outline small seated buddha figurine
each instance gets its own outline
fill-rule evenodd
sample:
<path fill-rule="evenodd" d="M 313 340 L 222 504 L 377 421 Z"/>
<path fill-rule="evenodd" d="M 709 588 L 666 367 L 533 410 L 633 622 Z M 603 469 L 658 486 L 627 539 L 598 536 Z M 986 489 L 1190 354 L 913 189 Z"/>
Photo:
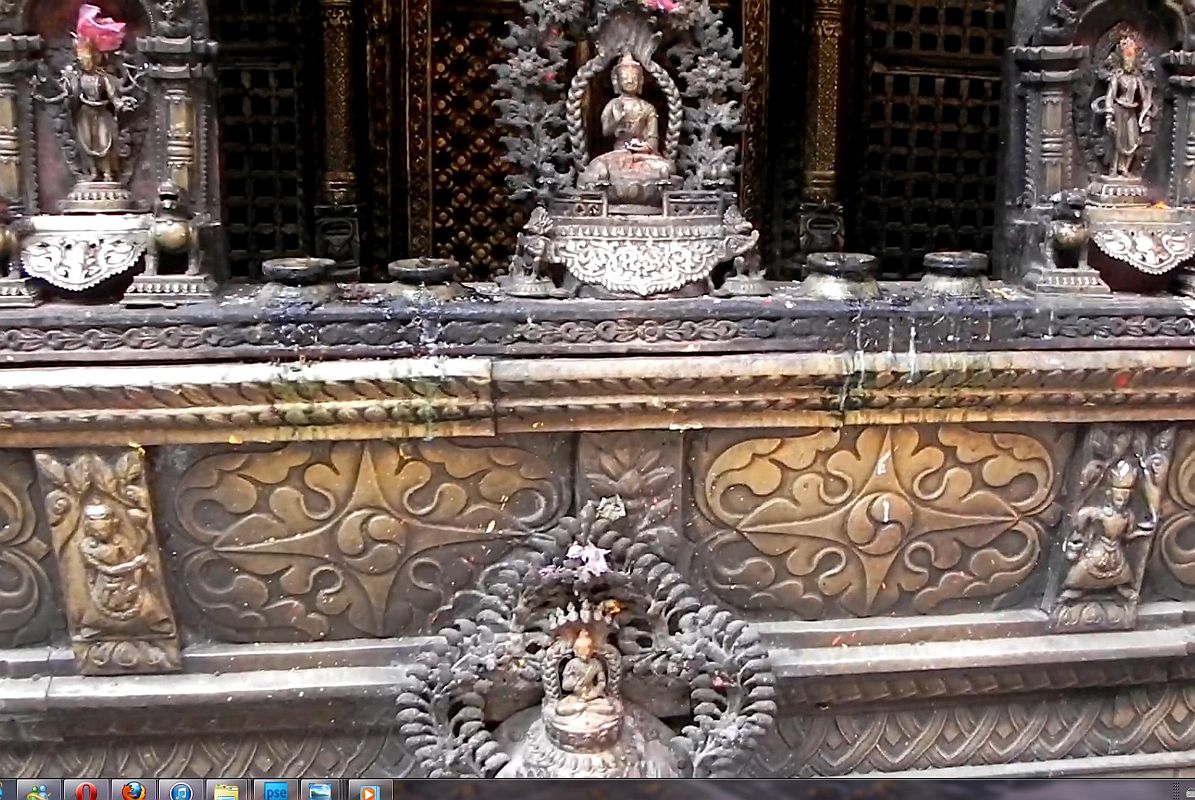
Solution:
<path fill-rule="evenodd" d="M 605 105 L 601 117 L 603 134 L 614 139 L 613 151 L 593 158 L 581 175 L 577 186 L 582 189 L 605 189 L 610 200 L 616 203 L 635 205 L 660 205 L 662 189 L 671 185 L 676 165 L 660 154 L 659 116 L 652 104 L 641 97 L 645 81 L 645 68 L 628 52 L 613 68 L 612 82 L 618 96 Z"/>
<path fill-rule="evenodd" d="M 556 703 L 555 712 L 558 716 L 574 716 L 589 711 L 601 714 L 612 714 L 618 710 L 608 697 L 606 668 L 595 652 L 595 643 L 588 629 L 582 627 L 573 643 L 573 657 L 565 664 L 561 677 L 561 688 L 566 694 Z"/>

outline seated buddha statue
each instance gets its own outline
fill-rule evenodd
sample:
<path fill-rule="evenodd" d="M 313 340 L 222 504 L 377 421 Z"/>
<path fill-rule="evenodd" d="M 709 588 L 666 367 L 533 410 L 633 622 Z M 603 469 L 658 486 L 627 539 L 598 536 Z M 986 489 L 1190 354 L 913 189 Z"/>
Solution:
<path fill-rule="evenodd" d="M 629 52 L 614 66 L 612 81 L 617 96 L 606 105 L 601 116 L 603 134 L 614 141 L 613 150 L 592 159 L 579 178 L 578 185 L 580 189 L 605 189 L 610 200 L 614 203 L 640 205 L 660 205 L 663 189 L 671 184 L 675 169 L 671 161 L 660 154 L 659 114 L 651 103 L 641 97 L 645 80 L 645 69 Z"/>

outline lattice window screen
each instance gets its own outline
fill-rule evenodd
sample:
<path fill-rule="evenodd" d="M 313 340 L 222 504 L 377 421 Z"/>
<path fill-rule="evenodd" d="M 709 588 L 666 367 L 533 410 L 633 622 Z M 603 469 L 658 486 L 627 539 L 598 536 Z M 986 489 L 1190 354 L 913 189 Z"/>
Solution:
<path fill-rule="evenodd" d="M 864 118 L 856 145 L 863 153 L 851 228 L 852 248 L 880 256 L 887 276 L 899 277 L 917 274 L 926 251 L 960 249 L 991 250 L 996 195 L 1001 59 L 1005 48 L 1006 0 L 868 0 L 865 50 L 870 54 L 865 76 Z"/>
<path fill-rule="evenodd" d="M 221 47 L 218 68 L 225 220 L 228 242 L 228 254 L 233 276 L 256 276 L 262 260 L 277 255 L 292 255 L 309 251 L 310 239 L 307 150 L 311 128 L 303 100 L 303 44 L 311 38 L 315 20 L 305 0 L 221 0 L 212 4 L 213 26 Z"/>
<path fill-rule="evenodd" d="M 493 103 L 498 97 L 493 90 L 494 75 L 490 66 L 506 56 L 498 42 L 509 33 L 503 14 L 486 14 L 446 9 L 436 22 L 432 38 L 431 94 L 432 98 L 433 243 L 437 256 L 454 258 L 478 277 L 487 277 L 506 267 L 513 252 L 518 231 L 525 222 L 525 212 L 509 200 L 505 177 L 507 173 Z M 508 10 L 512 16 L 518 13 L 517 7 Z"/>

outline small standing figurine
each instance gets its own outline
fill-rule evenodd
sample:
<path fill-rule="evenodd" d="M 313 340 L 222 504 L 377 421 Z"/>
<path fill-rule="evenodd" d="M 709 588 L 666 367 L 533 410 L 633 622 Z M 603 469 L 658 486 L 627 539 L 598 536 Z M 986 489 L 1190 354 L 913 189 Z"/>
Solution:
<path fill-rule="evenodd" d="M 1102 75 L 1107 82 L 1106 92 L 1092 103 L 1093 111 L 1103 114 L 1112 145 L 1107 158 L 1110 174 L 1120 177 L 1130 177 L 1139 172 L 1143 165 L 1138 158 L 1138 152 L 1141 148 L 1144 134 L 1151 132 L 1154 109 L 1153 86 L 1142 66 L 1139 42 L 1132 36 L 1125 36 L 1118 43 L 1114 52 L 1110 55 L 1107 69 Z"/>
<path fill-rule="evenodd" d="M 64 148 L 82 182 L 72 193 L 80 197 L 89 197 L 88 192 L 98 189 L 109 192 L 118 191 L 124 178 L 122 158 L 127 147 L 122 136 L 122 117 L 136 111 L 140 105 L 139 75 L 124 64 L 113 66 L 109 59 L 122 49 L 127 24 L 100 15 L 100 7 L 84 3 L 79 10 L 74 35 L 74 61 L 64 67 L 52 82 L 57 85 L 57 94 L 37 98 L 46 103 L 64 102 L 68 125 L 64 133 L 69 139 Z M 80 207 L 71 210 L 124 210 Z"/>
<path fill-rule="evenodd" d="M 607 188 L 612 200 L 619 202 L 645 204 L 658 203 L 663 188 L 670 185 L 676 168 L 670 160 L 660 155 L 660 138 L 658 112 L 650 102 L 641 97 L 645 81 L 645 67 L 627 52 L 613 68 L 612 82 L 617 96 L 606 105 L 601 116 L 603 134 L 614 139 L 613 151 L 594 158 L 580 177 L 578 187 L 583 188 Z"/>
<path fill-rule="evenodd" d="M 607 681 L 606 670 L 600 658 L 596 656 L 594 642 L 591 634 L 587 628 L 581 628 L 573 644 L 573 657 L 566 663 L 561 676 L 561 688 L 566 694 L 558 702 L 555 709 L 558 716 L 573 716 L 589 711 L 605 714 L 613 713 L 617 710 L 607 695 Z"/>
<path fill-rule="evenodd" d="M 1074 563 L 1065 577 L 1059 600 L 1073 601 L 1093 592 L 1114 591 L 1130 601 L 1137 600 L 1136 578 L 1129 564 L 1125 548 L 1127 540 L 1149 533 L 1139 531 L 1130 505 L 1138 478 L 1138 468 L 1127 460 L 1121 460 L 1113 470 L 1107 505 L 1083 507 L 1075 517 L 1075 535 L 1066 543 L 1066 556 Z"/>

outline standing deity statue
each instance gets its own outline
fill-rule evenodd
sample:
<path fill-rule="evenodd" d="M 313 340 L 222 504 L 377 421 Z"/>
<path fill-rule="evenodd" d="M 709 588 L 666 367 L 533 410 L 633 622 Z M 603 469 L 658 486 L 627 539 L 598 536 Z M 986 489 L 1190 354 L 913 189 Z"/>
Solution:
<path fill-rule="evenodd" d="M 1066 543 L 1066 555 L 1073 563 L 1064 580 L 1061 601 L 1075 600 L 1093 592 L 1114 591 L 1131 601 L 1137 599 L 1136 578 L 1127 558 L 1126 541 L 1138 534 L 1134 512 L 1130 506 L 1138 478 L 1138 468 L 1128 461 L 1123 459 L 1114 467 L 1106 505 L 1082 507 L 1075 516 L 1075 535 Z"/>
<path fill-rule="evenodd" d="M 121 117 L 136 110 L 139 104 L 137 77 L 124 64 L 114 65 L 110 63 L 111 56 L 122 49 L 127 24 L 100 15 L 100 10 L 96 5 L 84 4 L 79 11 L 74 34 L 74 61 L 63 68 L 54 80 L 58 89 L 57 95 L 40 97 L 45 102 L 65 102 L 72 147 L 68 151 L 73 156 L 74 166 L 84 181 L 103 183 L 119 183 L 122 178 Z"/>
<path fill-rule="evenodd" d="M 1097 114 L 1102 112 L 1111 143 L 1107 158 L 1107 166 L 1111 175 L 1128 178 L 1139 172 L 1143 165 L 1138 155 L 1143 143 L 1143 135 L 1151 132 L 1155 105 L 1153 85 L 1142 59 L 1140 44 L 1134 36 L 1124 36 L 1109 57 L 1107 68 L 1100 74 L 1107 84 L 1106 91 L 1093 102 L 1092 107 Z"/>
<path fill-rule="evenodd" d="M 613 200 L 631 203 L 648 203 L 657 200 L 662 187 L 670 185 L 676 166 L 660 154 L 659 115 L 654 106 L 642 97 L 645 81 L 645 68 L 628 52 L 613 68 L 612 82 L 617 96 L 606 105 L 601 115 L 602 132 L 613 139 L 614 145 L 611 151 L 593 158 L 580 177 L 579 188 L 607 187 Z"/>

